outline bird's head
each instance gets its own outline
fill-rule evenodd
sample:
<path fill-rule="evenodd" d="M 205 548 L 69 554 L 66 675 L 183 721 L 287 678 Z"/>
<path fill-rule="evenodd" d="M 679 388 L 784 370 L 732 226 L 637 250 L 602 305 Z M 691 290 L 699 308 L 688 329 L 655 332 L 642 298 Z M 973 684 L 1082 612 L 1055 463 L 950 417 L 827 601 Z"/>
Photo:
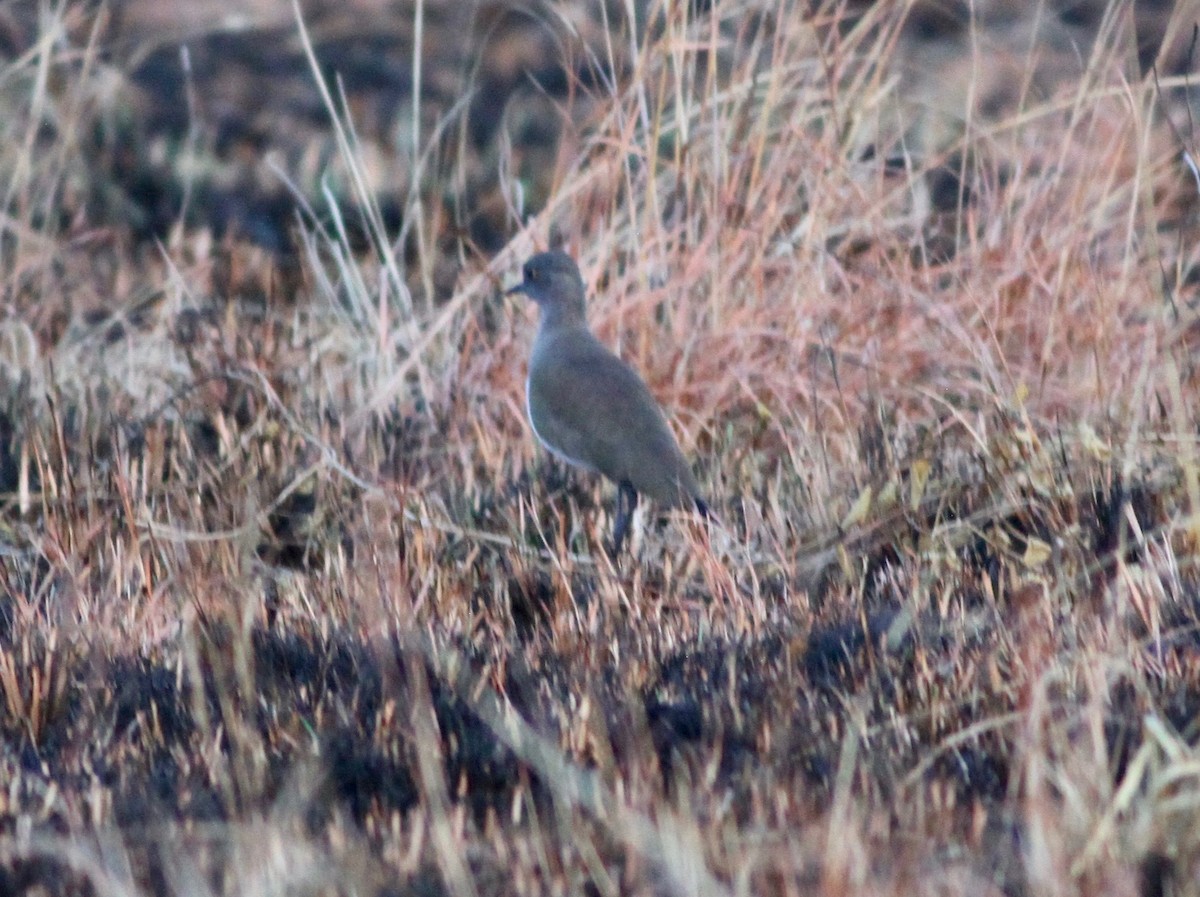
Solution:
<path fill-rule="evenodd" d="M 577 266 L 571 257 L 560 251 L 551 251 L 535 255 L 527 260 L 522 269 L 523 280 L 507 291 L 506 296 L 522 292 L 539 305 L 544 319 L 558 323 L 581 322 L 585 320 L 584 284 Z"/>

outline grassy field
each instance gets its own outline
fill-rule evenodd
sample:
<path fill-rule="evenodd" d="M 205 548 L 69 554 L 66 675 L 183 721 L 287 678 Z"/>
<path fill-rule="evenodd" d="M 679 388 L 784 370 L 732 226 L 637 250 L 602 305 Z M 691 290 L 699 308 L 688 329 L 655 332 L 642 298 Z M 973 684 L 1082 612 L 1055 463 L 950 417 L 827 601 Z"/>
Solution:
<path fill-rule="evenodd" d="M 121 50 L 116 12 L 73 1 L 0 13 L 0 895 L 44 895 L 1055 895 L 1200 893 L 1200 532 L 1197 104 L 1190 74 L 1199 3 L 986 5 L 958 14 L 951 5 L 684 4 L 478 12 L 469 44 L 449 4 L 415 4 L 394 31 L 405 62 L 344 38 L 367 27 L 283 11 L 270 29 L 156 52 Z M 639 369 L 668 412 L 718 520 L 640 513 L 631 552 L 614 564 L 603 551 L 615 510 L 613 486 L 565 469 L 539 451 L 524 416 L 523 379 L 536 310 L 501 293 L 527 255 L 555 245 L 579 259 L 596 333 Z M 379 82 L 406 84 L 386 106 L 341 71 L 366 59 Z M 277 60 L 229 97 L 208 74 Z M 257 98 L 266 118 L 247 125 L 237 111 Z M 460 83 L 438 67 L 455 45 Z"/>

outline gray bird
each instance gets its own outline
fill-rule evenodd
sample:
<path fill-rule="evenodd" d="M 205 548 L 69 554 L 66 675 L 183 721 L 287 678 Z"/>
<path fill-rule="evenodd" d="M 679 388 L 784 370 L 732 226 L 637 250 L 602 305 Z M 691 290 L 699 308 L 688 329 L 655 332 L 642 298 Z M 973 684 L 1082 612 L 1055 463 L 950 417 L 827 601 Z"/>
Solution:
<path fill-rule="evenodd" d="M 574 465 L 599 472 L 618 484 L 617 513 L 613 533 L 612 556 L 620 553 L 639 494 L 644 494 L 667 508 L 694 508 L 706 518 L 710 511 L 655 399 L 636 372 L 604 346 L 591 332 L 586 321 L 584 284 L 575 263 L 565 252 L 551 251 L 532 256 L 523 267 L 523 280 L 506 294 L 525 293 L 540 308 L 540 324 L 531 352 L 526 389 L 527 412 L 536 437 L 553 453 Z"/>

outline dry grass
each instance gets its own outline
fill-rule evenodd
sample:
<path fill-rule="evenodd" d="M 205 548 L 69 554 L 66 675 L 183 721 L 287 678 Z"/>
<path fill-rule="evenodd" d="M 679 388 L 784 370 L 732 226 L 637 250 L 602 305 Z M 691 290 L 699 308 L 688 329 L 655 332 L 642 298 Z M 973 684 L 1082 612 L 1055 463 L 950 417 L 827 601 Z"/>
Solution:
<path fill-rule="evenodd" d="M 431 133 L 413 110 L 404 232 L 393 234 L 373 198 L 370 155 L 327 84 L 339 152 L 321 204 L 297 181 L 302 222 L 292 258 L 180 223 L 161 244 L 135 243 L 117 222 L 92 223 L 87 129 L 110 120 L 119 95 L 82 8 L 69 5 L 43 17 L 40 42 L 1 69 L 0 610 L 0 891 L 75 894 L 553 894 L 1196 893 L 1200 871 L 1197 592 L 1198 513 L 1194 133 L 1185 75 L 1137 70 L 1130 13 L 1115 3 L 1080 56 L 1006 56 L 1016 76 L 997 85 L 974 37 L 938 87 L 896 11 L 717 3 L 710 16 L 657 6 L 636 38 L 616 20 L 607 47 L 573 43 L 571 12 L 544 13 L 544 26 L 600 74 L 565 89 L 557 167 L 527 183 L 518 140 L 497 155 L 512 241 L 494 260 L 476 259 L 451 224 L 455 113 Z M 693 455 L 720 525 L 644 519 L 631 556 L 614 567 L 599 548 L 611 524 L 611 489 L 540 458 L 523 419 L 522 383 L 534 312 L 497 294 L 524 255 L 554 242 L 580 259 L 597 332 L 643 372 Z M 1164 41 L 1185 41 L 1195 9 L 1180 3 Z M 439 300 L 436 271 L 462 268 L 453 296 Z M 522 197 L 545 194 L 545 206 L 530 216 Z"/>

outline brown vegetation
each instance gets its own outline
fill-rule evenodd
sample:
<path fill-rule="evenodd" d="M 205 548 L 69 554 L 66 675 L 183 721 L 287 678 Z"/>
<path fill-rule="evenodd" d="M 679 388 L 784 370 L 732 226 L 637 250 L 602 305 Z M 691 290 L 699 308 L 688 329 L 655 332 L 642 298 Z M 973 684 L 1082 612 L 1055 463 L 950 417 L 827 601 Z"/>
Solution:
<path fill-rule="evenodd" d="M 271 18 L 257 51 L 211 24 L 174 94 L 185 115 L 153 93 L 174 46 L 138 56 L 117 21 L 83 3 L 0 12 L 0 289 L 0 894 L 381 894 L 1196 893 L 1200 862 L 1196 711 L 1200 707 L 1197 210 L 1190 4 L 1037 4 L 1039 18 L 999 3 L 881 6 L 716 2 L 617 9 L 483 10 L 468 22 L 448 4 L 418 4 L 363 51 L 342 19 L 310 11 L 308 27 Z M 596 332 L 641 371 L 674 420 L 720 524 L 644 518 L 631 556 L 614 567 L 602 549 L 612 505 L 606 486 L 540 457 L 524 420 L 522 383 L 534 312 L 498 294 L 525 255 L 553 243 L 580 259 Z M 243 66 L 282 66 L 281 80 L 205 92 L 227 54 Z M 466 34 L 482 65 L 439 69 L 437 50 Z M 404 110 L 399 71 L 440 88 Z M 394 56 L 418 38 L 428 44 L 416 67 Z"/>

